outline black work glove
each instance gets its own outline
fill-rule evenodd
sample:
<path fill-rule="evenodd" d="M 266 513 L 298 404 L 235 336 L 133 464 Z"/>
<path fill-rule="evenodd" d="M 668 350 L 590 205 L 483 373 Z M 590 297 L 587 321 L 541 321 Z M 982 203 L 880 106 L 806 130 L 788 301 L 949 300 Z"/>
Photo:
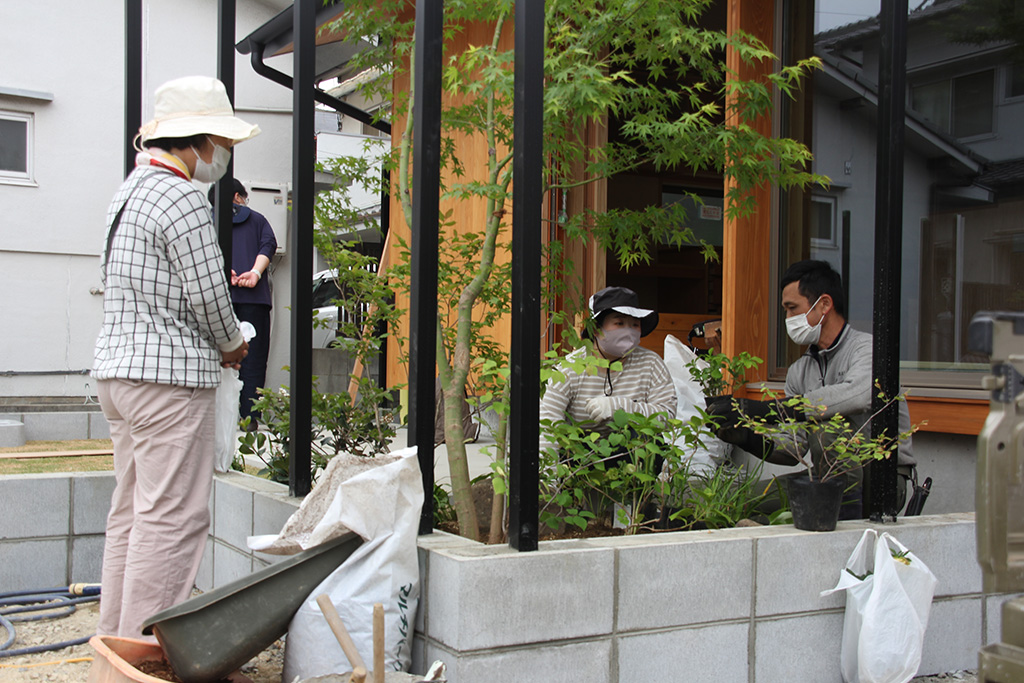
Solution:
<path fill-rule="evenodd" d="M 749 428 L 743 427 L 725 427 L 718 430 L 717 435 L 722 441 L 735 445 L 763 460 L 769 458 L 774 450 L 774 443 L 769 439 L 759 435 Z"/>
<path fill-rule="evenodd" d="M 767 417 L 772 403 L 743 398 L 719 397 L 710 402 L 706 412 L 715 419 L 715 423 L 721 428 L 733 427 L 738 425 L 742 416 L 746 416 L 755 419 L 762 419 Z"/>

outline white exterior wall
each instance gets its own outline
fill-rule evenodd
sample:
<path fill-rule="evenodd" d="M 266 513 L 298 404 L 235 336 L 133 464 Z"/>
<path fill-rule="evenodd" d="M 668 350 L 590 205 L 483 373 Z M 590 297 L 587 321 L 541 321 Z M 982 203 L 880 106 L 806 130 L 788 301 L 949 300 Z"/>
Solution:
<path fill-rule="evenodd" d="M 53 93 L 52 102 L 0 95 L 0 110 L 34 114 L 33 142 L 34 186 L 0 184 L 0 285 L 3 289 L 2 320 L 5 328 L 0 339 L 0 397 L 37 396 L 83 396 L 90 379 L 79 372 L 91 368 L 94 342 L 102 317 L 102 296 L 89 292 L 100 288 L 99 257 L 103 246 L 106 206 L 123 177 L 124 117 L 124 3 L 116 0 L 85 3 L 63 0 L 55 6 L 16 2 L 0 3 L 0 87 Z M 192 74 L 216 75 L 217 3 L 210 0 L 148 0 L 143 3 L 143 122 L 153 117 L 153 89 L 169 79 Z M 240 180 L 286 183 L 291 179 L 291 91 L 255 75 L 244 55 L 236 55 L 236 104 L 241 117 L 259 124 L 264 134 L 240 146 L 235 156 L 235 174 Z M 279 369 L 287 362 L 289 256 L 277 258 L 274 335 L 268 382 L 270 386 L 287 381 Z M 236 39 L 241 39 L 290 3 L 283 1 L 238 0 Z M 290 57 L 275 58 L 276 67 L 290 73 Z"/>

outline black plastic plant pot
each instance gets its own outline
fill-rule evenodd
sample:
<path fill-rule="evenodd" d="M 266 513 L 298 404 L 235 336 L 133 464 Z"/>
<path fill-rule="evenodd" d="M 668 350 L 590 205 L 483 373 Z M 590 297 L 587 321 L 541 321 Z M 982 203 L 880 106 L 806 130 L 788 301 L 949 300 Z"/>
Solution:
<path fill-rule="evenodd" d="M 733 398 L 733 393 L 711 396 L 705 395 L 705 402 L 708 409 L 710 409 L 712 405 L 716 405 L 723 404 L 727 406 L 731 405 Z"/>
<path fill-rule="evenodd" d="M 831 531 L 835 529 L 838 520 L 842 498 L 846 485 L 844 477 L 838 477 L 825 481 L 811 480 L 806 471 L 780 477 L 784 482 L 789 500 L 794 526 L 798 529 L 812 531 Z"/>

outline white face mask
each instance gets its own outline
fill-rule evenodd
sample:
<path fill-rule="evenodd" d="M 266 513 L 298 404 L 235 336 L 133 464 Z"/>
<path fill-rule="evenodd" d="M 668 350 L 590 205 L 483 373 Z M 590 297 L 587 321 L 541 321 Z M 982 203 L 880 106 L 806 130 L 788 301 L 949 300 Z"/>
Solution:
<path fill-rule="evenodd" d="M 609 359 L 616 359 L 624 357 L 638 346 L 641 336 L 640 329 L 631 327 L 611 329 L 603 332 L 598 338 L 598 345 L 603 355 Z"/>
<path fill-rule="evenodd" d="M 808 313 L 814 308 L 821 299 L 820 295 L 819 297 L 806 313 L 801 314 L 786 318 L 786 322 L 787 332 L 790 338 L 797 344 L 802 346 L 805 345 L 815 344 L 819 341 L 824 317 L 823 314 L 817 325 L 812 326 L 808 323 L 807 318 Z"/>
<path fill-rule="evenodd" d="M 212 162 L 207 162 L 202 159 L 195 147 L 191 148 L 196 156 L 196 161 L 195 170 L 193 174 L 193 179 L 203 182 L 210 183 L 216 182 L 226 173 L 227 167 L 231 157 L 231 151 L 216 144 L 211 141 L 213 148 Z"/>

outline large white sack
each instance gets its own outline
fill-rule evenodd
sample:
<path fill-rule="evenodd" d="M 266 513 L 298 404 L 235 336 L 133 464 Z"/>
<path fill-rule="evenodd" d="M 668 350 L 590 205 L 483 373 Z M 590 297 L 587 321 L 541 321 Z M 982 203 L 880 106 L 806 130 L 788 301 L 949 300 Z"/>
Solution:
<path fill-rule="evenodd" d="M 688 346 L 672 335 L 667 335 L 665 339 L 663 357 L 673 381 L 677 396 L 677 409 L 676 418 L 685 422 L 698 415 L 698 405 L 702 410 L 706 405 L 705 398 L 699 385 L 691 378 L 688 365 L 695 360 L 699 364 L 704 362 Z M 701 437 L 704 446 L 688 446 L 681 437 L 674 443 L 684 451 L 689 460 L 691 475 L 711 474 L 718 465 L 727 460 L 732 446 L 709 434 Z"/>
<path fill-rule="evenodd" d="M 351 530 L 364 539 L 364 543 L 308 596 L 289 626 L 286 642 L 283 680 L 290 681 L 352 670 L 314 599 L 326 592 L 331 598 L 364 661 L 372 662 L 372 609 L 375 602 L 384 604 L 386 669 L 398 672 L 410 668 L 413 631 L 420 587 L 416 539 L 423 502 L 422 482 L 415 447 L 371 458 L 341 454 L 332 459 L 316 487 L 276 537 L 250 537 L 249 545 L 252 549 L 287 554 L 317 545 Z"/>

